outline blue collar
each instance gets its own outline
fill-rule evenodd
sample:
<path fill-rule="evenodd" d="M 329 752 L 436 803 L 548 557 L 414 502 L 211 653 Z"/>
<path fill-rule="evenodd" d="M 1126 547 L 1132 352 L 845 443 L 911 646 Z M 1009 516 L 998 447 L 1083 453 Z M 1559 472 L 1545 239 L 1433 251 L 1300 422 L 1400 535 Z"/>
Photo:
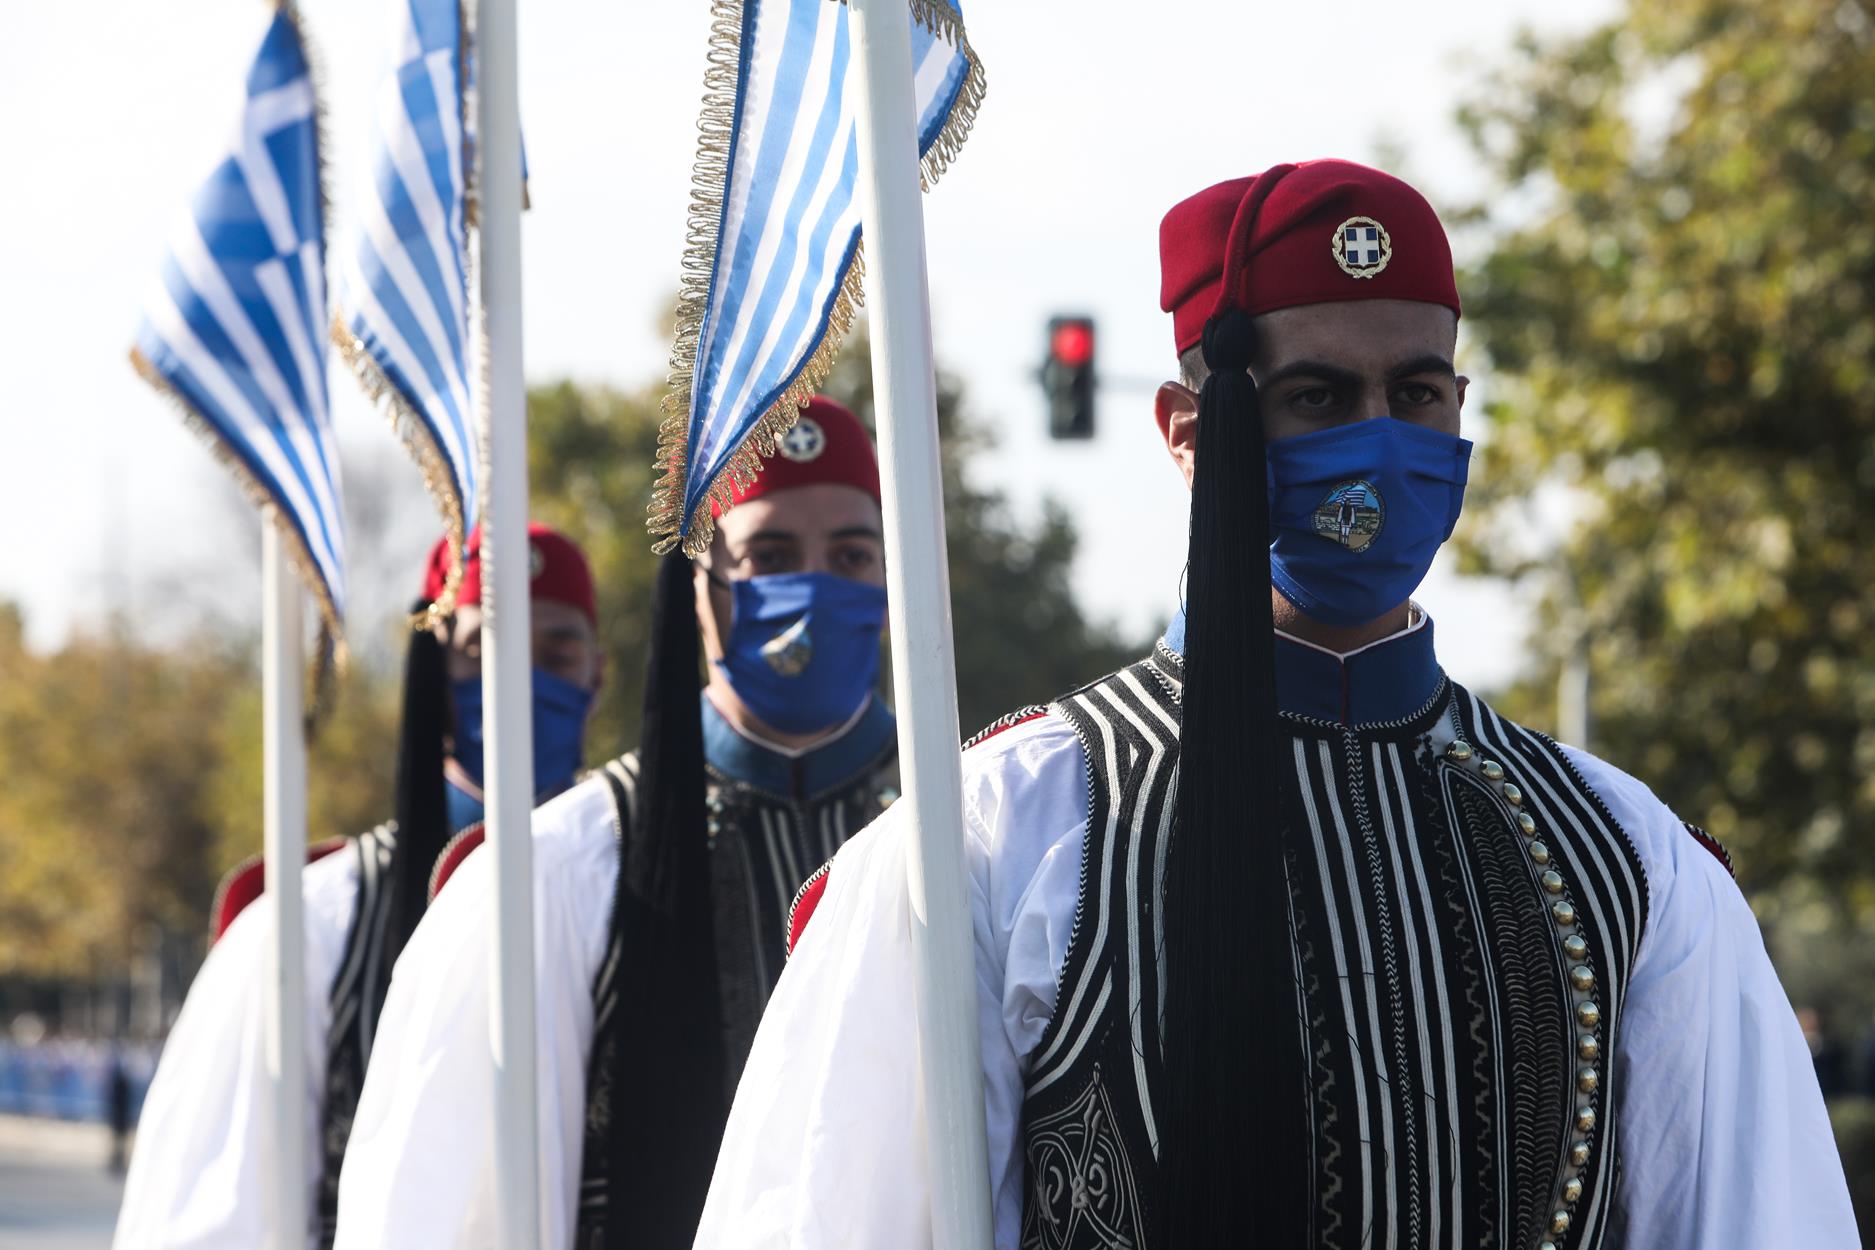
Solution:
<path fill-rule="evenodd" d="M 1342 656 L 1278 632 L 1275 640 L 1277 697 L 1282 712 L 1352 727 L 1405 721 L 1426 707 L 1444 678 L 1434 650 L 1433 623 L 1428 616 L 1418 628 L 1387 638 Z M 1164 634 L 1163 645 L 1182 657 L 1185 638 L 1185 613 L 1182 606 Z"/>
<path fill-rule="evenodd" d="M 837 736 L 793 757 L 743 735 L 730 724 L 704 695 L 702 699 L 705 758 L 711 768 L 728 777 L 785 798 L 812 799 L 849 784 L 877 765 L 896 743 L 896 719 L 878 696 L 869 696 L 868 705 L 853 724 Z"/>

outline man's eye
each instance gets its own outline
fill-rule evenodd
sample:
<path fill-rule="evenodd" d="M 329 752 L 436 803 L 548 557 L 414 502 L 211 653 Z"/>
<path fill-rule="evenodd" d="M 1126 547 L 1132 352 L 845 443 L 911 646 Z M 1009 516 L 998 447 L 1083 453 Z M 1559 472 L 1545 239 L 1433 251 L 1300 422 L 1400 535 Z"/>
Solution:
<path fill-rule="evenodd" d="M 1321 410 L 1332 406 L 1336 400 L 1334 392 L 1327 387 L 1315 387 L 1296 392 L 1290 401 L 1299 408 Z"/>
<path fill-rule="evenodd" d="M 771 573 L 785 570 L 787 565 L 786 554 L 780 550 L 768 549 L 752 551 L 747 558 L 750 565 L 756 573 Z"/>
<path fill-rule="evenodd" d="M 1395 394 L 1408 405 L 1421 406 L 1438 402 L 1441 397 L 1437 389 L 1429 385 L 1413 383 L 1402 386 Z"/>
<path fill-rule="evenodd" d="M 876 558 L 873 552 L 862 548 L 840 550 L 834 554 L 834 566 L 845 575 L 856 576 L 869 572 L 876 565 Z"/>

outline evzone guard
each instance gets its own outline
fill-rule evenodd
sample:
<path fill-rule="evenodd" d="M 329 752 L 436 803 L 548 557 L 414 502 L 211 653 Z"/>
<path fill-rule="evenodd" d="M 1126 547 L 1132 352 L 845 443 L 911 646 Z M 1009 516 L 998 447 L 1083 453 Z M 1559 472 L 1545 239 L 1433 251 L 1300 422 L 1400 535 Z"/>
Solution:
<path fill-rule="evenodd" d="M 483 764 L 479 532 L 470 532 L 456 610 L 432 627 L 413 631 L 408 647 L 397 756 L 395 817 L 361 836 L 326 841 L 311 848 L 303 876 L 308 1124 L 315 1135 L 307 1153 L 313 1245 L 330 1246 L 335 1232 L 339 1172 L 394 964 L 425 910 L 431 875 L 454 837 L 480 830 Z M 273 1226 L 265 1169 L 267 1100 L 263 987 L 273 928 L 273 907 L 263 896 L 259 858 L 231 871 L 217 892 L 211 919 L 213 944 L 168 1038 L 143 1110 L 113 1245 L 116 1250 L 253 1250 Z M 581 767 L 586 724 L 603 672 L 593 580 L 585 556 L 568 537 L 538 523 L 529 527 L 534 773 L 541 800 L 567 789 Z M 446 540 L 433 548 L 416 610 L 425 613 L 444 591 L 451 556 Z"/>
<path fill-rule="evenodd" d="M 1446 233 L 1426 200 L 1399 179 L 1346 161 L 1311 161 L 1212 186 L 1172 208 L 1162 225 L 1163 309 L 1172 314 L 1181 378 L 1158 388 L 1154 418 L 1192 497 L 1186 602 L 1151 655 L 1052 703 L 1012 715 L 964 754 L 964 804 L 995 1226 L 998 1247 L 1440 1247 L 1850 1250 L 1861 1243 L 1807 1050 L 1746 903 L 1713 845 L 1638 781 L 1602 760 L 1509 721 L 1445 673 L 1429 616 L 1410 598 L 1458 518 L 1472 448 L 1459 434 L 1467 381 L 1452 368 L 1459 303 Z M 913 1247 L 930 1244 L 926 1127 L 922 1116 L 903 816 L 894 811 L 842 848 L 796 908 L 792 958 L 764 1017 L 731 1115 L 696 1247 Z"/>
<path fill-rule="evenodd" d="M 711 549 L 696 561 L 666 556 L 656 592 L 642 744 L 534 815 L 542 1246 L 601 1248 L 688 1244 L 696 1226 L 727 1109 L 762 1012 L 785 961 L 786 920 L 803 879 L 897 798 L 897 722 L 876 691 L 886 608 L 878 462 L 867 430 L 841 405 L 813 399 L 760 474 L 719 511 Z M 448 865 L 429 915 L 406 949 L 390 992 L 340 1184 L 338 1247 L 486 1247 L 494 1245 L 494 1090 L 487 1049 L 492 856 L 477 852 Z M 710 674 L 699 692 L 699 642 Z"/>

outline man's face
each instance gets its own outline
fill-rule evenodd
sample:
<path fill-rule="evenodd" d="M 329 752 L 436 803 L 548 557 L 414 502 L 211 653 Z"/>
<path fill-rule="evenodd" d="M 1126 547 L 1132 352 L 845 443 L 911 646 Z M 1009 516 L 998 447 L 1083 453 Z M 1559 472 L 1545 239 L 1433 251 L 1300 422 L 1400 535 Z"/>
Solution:
<path fill-rule="evenodd" d="M 1250 371 L 1257 384 L 1266 440 L 1273 441 L 1387 415 L 1457 436 L 1468 379 L 1453 372 L 1457 317 L 1442 305 L 1396 300 L 1369 300 L 1309 305 L 1275 311 L 1255 318 L 1257 349 Z M 1156 418 L 1169 451 L 1190 485 L 1195 455 L 1197 395 L 1180 383 L 1165 383 L 1156 398 Z"/>
<path fill-rule="evenodd" d="M 1250 369 L 1257 386 L 1268 442 L 1387 415 L 1457 436 L 1466 379 L 1454 375 L 1456 316 L 1442 305 L 1396 300 L 1376 300 L 1301 306 L 1268 313 L 1255 318 L 1257 350 Z"/>
<path fill-rule="evenodd" d="M 601 651 L 593 627 L 581 610 L 561 602 L 536 599 L 531 603 L 533 668 L 546 671 L 588 691 L 598 689 L 602 663 Z M 473 679 L 481 675 L 481 640 L 483 613 L 478 605 L 464 605 L 457 608 L 447 640 L 448 671 L 452 681 Z"/>
<path fill-rule="evenodd" d="M 849 485 L 822 483 L 779 491 L 736 506 L 719 518 L 705 568 L 700 565 L 696 577 L 699 619 L 703 622 L 707 655 L 720 660 L 733 616 L 733 594 L 723 584 L 762 575 L 791 573 L 827 573 L 882 587 L 885 583 L 881 510 L 870 494 Z"/>

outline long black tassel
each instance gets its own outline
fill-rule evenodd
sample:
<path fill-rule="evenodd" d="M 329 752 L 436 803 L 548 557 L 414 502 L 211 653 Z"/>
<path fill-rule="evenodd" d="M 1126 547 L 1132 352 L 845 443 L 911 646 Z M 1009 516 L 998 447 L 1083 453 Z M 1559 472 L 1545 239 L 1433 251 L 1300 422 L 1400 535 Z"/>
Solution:
<path fill-rule="evenodd" d="M 1179 778 L 1166 880 L 1164 1061 L 1169 1104 L 1160 1126 L 1161 1191 L 1158 1250 L 1209 1250 L 1213 1247 L 1306 1250 L 1308 1222 L 1306 1066 L 1298 1027 L 1283 854 L 1269 569 L 1265 454 L 1256 389 L 1248 371 L 1254 337 L 1249 317 L 1233 311 L 1207 324 L 1203 348 L 1210 371 L 1200 397 L 1188 554 L 1188 597 Z"/>
<path fill-rule="evenodd" d="M 620 1021 L 613 1058 L 606 1244 L 633 1250 L 677 1250 L 692 1245 L 725 1123 L 727 1108 L 704 808 L 705 780 L 699 682 L 699 654 L 691 563 L 675 551 L 661 562 L 653 603 L 652 641 L 645 689 L 638 812 L 621 850 L 616 922 L 624 955 L 618 973 Z"/>
<path fill-rule="evenodd" d="M 399 827 L 391 877 L 392 898 L 383 966 L 388 970 L 424 913 L 431 870 L 451 835 L 444 786 L 444 742 L 449 716 L 447 661 L 443 645 L 428 628 L 412 631 L 407 654 L 394 794 L 394 814 Z"/>

